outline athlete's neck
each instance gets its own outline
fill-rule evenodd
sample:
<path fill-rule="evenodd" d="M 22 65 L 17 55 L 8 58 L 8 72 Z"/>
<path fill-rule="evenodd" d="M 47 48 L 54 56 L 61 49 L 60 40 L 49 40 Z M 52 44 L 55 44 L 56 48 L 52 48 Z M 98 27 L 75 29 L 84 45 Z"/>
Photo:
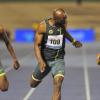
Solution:
<path fill-rule="evenodd" d="M 49 18 L 49 23 L 51 26 L 55 26 L 55 22 L 53 18 L 51 18 L 50 20 Z"/>

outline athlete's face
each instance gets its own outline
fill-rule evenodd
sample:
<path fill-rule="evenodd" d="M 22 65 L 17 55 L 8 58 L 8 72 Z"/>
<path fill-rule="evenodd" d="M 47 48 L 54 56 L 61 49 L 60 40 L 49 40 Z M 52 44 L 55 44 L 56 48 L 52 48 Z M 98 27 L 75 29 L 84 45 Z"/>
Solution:
<path fill-rule="evenodd" d="M 62 26 L 63 25 L 66 23 L 66 18 L 67 18 L 65 13 L 61 13 L 63 14 L 59 14 L 58 16 L 54 16 L 55 24 L 58 25 Z"/>
<path fill-rule="evenodd" d="M 61 18 L 55 19 L 55 24 L 62 25 L 64 25 L 66 21 L 66 17 L 62 19 Z"/>

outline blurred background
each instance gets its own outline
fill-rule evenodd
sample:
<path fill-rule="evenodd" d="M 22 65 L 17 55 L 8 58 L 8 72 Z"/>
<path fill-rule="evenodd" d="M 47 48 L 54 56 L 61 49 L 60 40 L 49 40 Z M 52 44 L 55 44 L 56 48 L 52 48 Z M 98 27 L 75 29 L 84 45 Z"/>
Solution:
<path fill-rule="evenodd" d="M 90 28 L 94 30 L 95 36 L 95 40 L 98 41 L 100 40 L 100 27 L 99 29 L 100 21 L 100 4 L 99 2 L 100 0 L 8 0 L 10 1 L 4 0 L 0 0 L 0 24 L 2 24 L 10 30 L 12 31 L 11 38 L 14 39 L 15 39 L 16 30 L 20 28 L 20 29 L 24 29 L 33 28 L 35 30 L 36 30 L 38 26 L 38 22 L 39 22 L 44 19 L 50 17 L 52 14 L 52 10 L 59 7 L 65 9 L 68 15 L 68 29 L 72 29 L 79 28 L 84 29 Z M 90 38 L 91 37 L 91 33 L 90 32 L 89 36 L 90 34 Z"/>
<path fill-rule="evenodd" d="M 52 91 L 52 87 L 53 87 L 51 78 L 48 75 L 46 78 L 42 83 L 36 90 L 29 87 L 29 82 L 30 76 L 33 70 L 37 63 L 36 59 L 34 55 L 33 44 L 34 46 L 34 36 L 38 26 L 38 23 L 46 18 L 51 17 L 52 17 L 52 13 L 53 9 L 58 8 L 63 8 L 67 12 L 68 18 L 68 26 L 67 28 L 70 33 L 75 39 L 80 41 L 83 43 L 83 47 L 79 49 L 74 48 L 72 45 L 67 42 L 66 43 L 66 54 L 65 58 L 66 66 L 65 71 L 66 69 L 66 74 L 64 82 L 62 89 L 62 100 L 67 100 L 66 97 L 69 100 L 100 100 L 100 69 L 97 64 L 96 61 L 96 56 L 100 51 L 100 0 L 0 0 L 0 24 L 7 28 L 7 29 L 11 31 L 10 37 L 15 50 L 17 56 L 20 62 L 22 67 L 19 71 L 15 72 L 10 66 L 12 66 L 11 63 L 11 58 L 7 52 L 4 51 L 7 51 L 4 44 L 0 43 L 1 48 L 1 59 L 8 77 L 10 83 L 10 87 L 8 92 L 7 92 L 5 96 L 5 93 L 0 93 L 0 100 L 33 100 L 33 99 L 35 95 L 35 100 L 51 100 Z"/>

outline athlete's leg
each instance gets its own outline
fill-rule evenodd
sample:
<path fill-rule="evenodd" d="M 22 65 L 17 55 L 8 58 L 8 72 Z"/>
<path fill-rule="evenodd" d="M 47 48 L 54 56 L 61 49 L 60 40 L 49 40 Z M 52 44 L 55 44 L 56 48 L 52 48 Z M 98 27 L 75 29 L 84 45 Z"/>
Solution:
<path fill-rule="evenodd" d="M 40 84 L 41 80 L 37 80 L 39 79 L 35 78 L 35 75 L 32 74 L 31 80 L 30 83 L 30 87 L 34 88 L 38 86 Z"/>
<path fill-rule="evenodd" d="M 65 64 L 63 59 L 60 60 L 56 61 L 55 60 L 55 65 L 54 63 L 52 68 L 53 80 L 54 87 L 53 91 L 53 95 L 52 100 L 61 100 L 61 91 L 62 83 L 64 79 L 64 77 L 65 69 L 64 71 Z"/>
<path fill-rule="evenodd" d="M 40 72 L 39 65 L 37 65 L 32 75 L 30 83 L 30 86 L 34 88 L 37 87 L 42 80 L 50 71 L 50 67 L 48 66 L 46 66 L 46 68 L 44 72 L 42 73 Z"/>
<path fill-rule="evenodd" d="M 58 76 L 54 78 L 54 83 L 53 81 L 54 85 L 53 94 L 52 100 L 61 100 L 61 90 L 62 84 L 64 77 L 60 76 Z"/>
<path fill-rule="evenodd" d="M 6 75 L 3 69 L 0 69 L 0 90 L 3 91 L 3 92 L 8 90 L 9 83 L 7 79 Z"/>

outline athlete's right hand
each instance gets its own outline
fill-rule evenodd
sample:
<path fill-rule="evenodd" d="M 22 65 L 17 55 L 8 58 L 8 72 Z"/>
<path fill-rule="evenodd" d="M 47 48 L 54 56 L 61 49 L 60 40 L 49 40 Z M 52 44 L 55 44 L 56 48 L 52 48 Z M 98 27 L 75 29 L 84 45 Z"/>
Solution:
<path fill-rule="evenodd" d="M 41 73 L 43 73 L 45 71 L 46 63 L 44 61 L 40 61 L 39 64 Z"/>
<path fill-rule="evenodd" d="M 18 60 L 13 60 L 13 66 L 15 70 L 19 69 L 20 68 L 20 64 L 19 64 Z"/>

